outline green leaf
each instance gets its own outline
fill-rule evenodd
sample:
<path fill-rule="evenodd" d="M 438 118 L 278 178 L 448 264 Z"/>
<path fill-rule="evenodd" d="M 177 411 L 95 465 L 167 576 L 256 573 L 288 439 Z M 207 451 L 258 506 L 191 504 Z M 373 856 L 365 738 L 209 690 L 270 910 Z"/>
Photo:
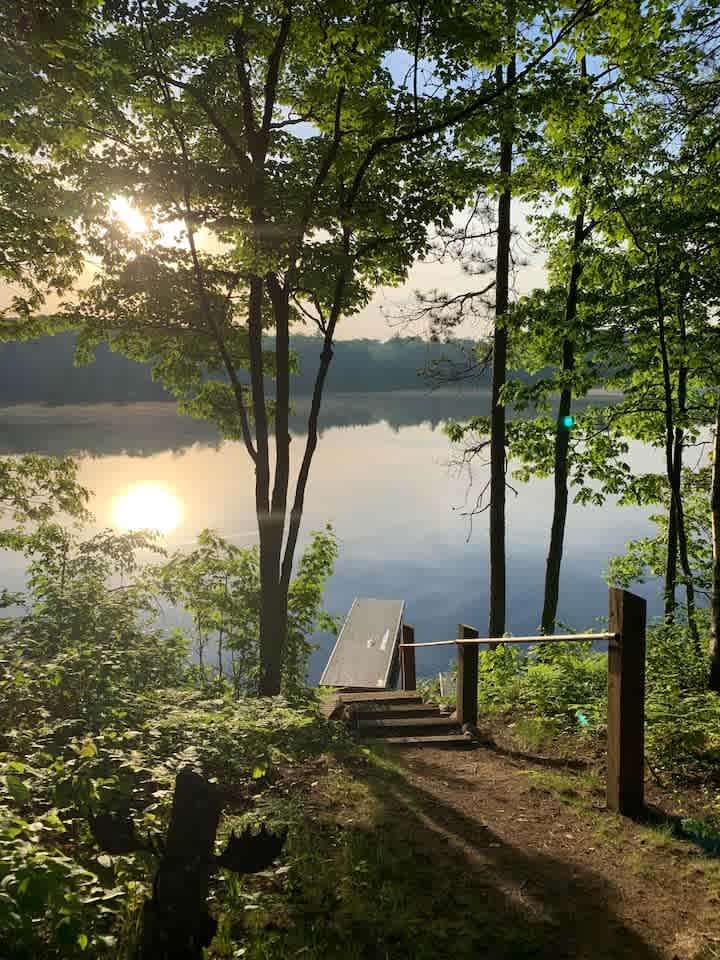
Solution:
<path fill-rule="evenodd" d="M 16 774 L 7 774 L 5 780 L 8 791 L 18 805 L 25 805 L 31 800 L 31 792 L 25 783 Z"/>

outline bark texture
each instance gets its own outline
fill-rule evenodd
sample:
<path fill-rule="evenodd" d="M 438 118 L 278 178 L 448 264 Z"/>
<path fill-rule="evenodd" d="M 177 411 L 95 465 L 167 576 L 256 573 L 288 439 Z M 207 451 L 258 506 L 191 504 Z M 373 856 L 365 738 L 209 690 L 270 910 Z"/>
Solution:
<path fill-rule="evenodd" d="M 215 935 L 217 924 L 206 909 L 210 877 L 215 867 L 214 846 L 222 805 L 219 788 L 187 768 L 177 775 L 167 842 L 154 879 L 152 899 L 146 901 L 143 909 L 141 936 L 137 954 L 138 960 L 202 960 L 204 950 Z"/>
<path fill-rule="evenodd" d="M 709 650 L 709 665 L 708 682 L 711 690 L 720 693 L 720 391 L 716 408 L 711 493 L 712 543 L 712 580 L 711 603 L 711 626 Z"/>
<path fill-rule="evenodd" d="M 495 325 L 492 370 L 492 392 L 490 426 L 490 522 L 489 526 L 490 556 L 489 637 L 501 637 L 505 631 L 506 596 L 505 541 L 505 517 L 506 411 L 499 395 L 506 381 L 508 341 L 508 333 L 504 320 L 509 304 L 510 247 L 511 239 L 511 189 L 509 180 L 512 170 L 513 146 L 511 136 L 505 132 L 501 137 L 500 160 L 500 172 L 505 182 L 499 199 L 496 268 L 496 282 Z M 514 55 L 507 66 L 505 82 L 511 83 L 515 75 L 515 59 Z M 503 83 L 503 70 L 498 66 L 495 79 L 500 87 Z"/>
<path fill-rule="evenodd" d="M 572 385 L 564 380 L 560 394 L 554 445 L 554 492 L 553 513 L 545 576 L 543 607 L 541 619 L 541 633 L 549 635 L 554 633 L 558 606 L 560 578 L 568 504 L 568 459 L 570 431 L 565 425 L 565 417 L 569 416 L 572 406 Z M 585 209 L 583 204 L 575 217 L 571 252 L 572 260 L 566 295 L 563 323 L 566 332 L 562 346 L 561 372 L 565 376 L 571 375 L 575 367 L 575 345 L 571 332 L 576 320 L 580 277 L 583 269 L 581 255 L 582 246 L 585 238 Z M 587 78 L 587 64 L 584 56 L 581 61 L 581 77 Z M 585 174 L 582 181 L 583 188 L 588 180 Z"/>
<path fill-rule="evenodd" d="M 567 382 L 561 390 L 557 417 L 554 450 L 554 493 L 553 514 L 545 577 L 543 610 L 541 620 L 541 631 L 544 635 L 554 633 L 558 606 L 560 578 L 568 504 L 568 457 L 570 430 L 564 424 L 564 418 L 570 414 L 572 403 L 572 387 Z M 580 252 L 584 236 L 584 210 L 576 215 L 573 242 L 573 261 L 568 285 L 564 315 L 564 326 L 566 330 L 571 329 L 576 319 L 579 281 L 582 270 Z M 575 347 L 571 336 L 563 339 L 561 369 L 563 374 L 570 375 L 575 368 Z"/>

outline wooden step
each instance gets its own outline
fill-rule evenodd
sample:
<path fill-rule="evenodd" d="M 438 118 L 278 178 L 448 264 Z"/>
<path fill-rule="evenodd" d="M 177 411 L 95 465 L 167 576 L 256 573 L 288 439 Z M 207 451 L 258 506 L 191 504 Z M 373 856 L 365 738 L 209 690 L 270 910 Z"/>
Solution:
<path fill-rule="evenodd" d="M 357 728 L 361 736 L 371 736 L 416 735 L 421 736 L 442 733 L 459 732 L 459 727 L 456 721 L 449 718 L 436 716 L 425 718 L 375 718 L 359 717 Z"/>
<path fill-rule="evenodd" d="M 376 692 L 341 693 L 336 695 L 337 701 L 342 704 L 367 703 L 393 703 L 397 702 L 406 703 L 422 703 L 422 696 L 418 693 L 410 691 L 394 691 L 380 690 Z"/>
<path fill-rule="evenodd" d="M 381 743 L 396 746 L 411 746 L 415 747 L 424 746 L 430 746 L 442 748 L 469 748 L 474 746 L 474 740 L 469 735 L 461 734 L 450 734 L 446 735 L 411 736 L 401 737 L 383 737 Z"/>
<path fill-rule="evenodd" d="M 353 705 L 354 716 L 358 718 L 361 724 L 367 718 L 379 719 L 388 718 L 413 718 L 438 717 L 443 715 L 437 705 L 432 704 L 400 703 L 381 703 L 357 704 Z"/>

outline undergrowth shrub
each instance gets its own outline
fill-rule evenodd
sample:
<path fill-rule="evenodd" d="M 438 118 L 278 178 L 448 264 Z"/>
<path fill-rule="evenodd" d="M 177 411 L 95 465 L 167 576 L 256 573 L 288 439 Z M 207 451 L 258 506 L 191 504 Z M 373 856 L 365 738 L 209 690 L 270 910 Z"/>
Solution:
<path fill-rule="evenodd" d="M 241 645 L 241 671 L 229 677 L 189 664 L 191 639 L 178 630 L 168 633 L 156 627 L 158 566 L 149 571 L 137 562 L 138 551 L 158 550 L 153 538 L 143 533 L 119 534 L 107 531 L 86 538 L 42 513 L 22 514 L 17 508 L 14 527 L 4 531 L 0 544 L 25 554 L 28 584 L 24 593 L 0 596 L 6 614 L 0 621 L 0 957 L 6 960 L 94 957 L 129 958 L 132 954 L 138 914 L 153 867 L 149 853 L 110 856 L 98 848 L 89 828 L 88 815 L 104 809 L 131 819 L 139 836 L 158 839 L 165 836 L 176 773 L 187 764 L 221 787 L 227 801 L 249 808 L 273 784 L 277 769 L 346 746 L 342 729 L 323 720 L 305 681 L 310 634 L 318 623 L 331 624 L 322 610 L 322 592 L 337 553 L 331 530 L 316 535 L 304 553 L 291 588 L 292 610 L 283 681 L 285 696 L 268 699 L 237 697 L 252 687 L 257 611 L 250 599 L 259 588 L 254 551 L 225 550 L 226 543 L 208 532 L 186 566 L 177 554 L 168 562 L 165 583 L 190 603 L 203 631 L 221 631 L 228 646 Z M 237 598 L 226 588 L 242 583 Z"/>
<path fill-rule="evenodd" d="M 593 651 L 589 643 L 556 643 L 530 650 L 519 691 L 519 700 L 531 710 L 556 722 L 563 728 L 578 728 L 578 717 L 586 718 L 585 726 L 602 724 L 606 718 L 607 655 Z"/>
<path fill-rule="evenodd" d="M 63 741 L 55 735 L 66 727 L 62 719 L 47 718 L 43 726 L 5 731 L 0 758 L 0 956 L 7 958 L 102 956 L 122 957 L 122 926 L 132 918 L 138 890 L 146 888 L 152 865 L 146 854 L 109 857 L 97 848 L 88 829 L 87 812 L 108 809 L 130 815 L 142 836 L 158 839 L 165 835 L 176 773 L 187 764 L 220 785 L 229 801 L 243 802 L 272 783 L 276 767 L 295 763 L 330 750 L 343 739 L 342 729 L 328 726 L 309 700 L 302 708 L 278 698 L 236 701 L 230 697 L 206 700 L 200 691 L 178 687 L 158 690 L 144 696 L 133 718 L 135 726 L 124 725 L 121 718 L 99 730 L 75 724 L 72 735 Z"/>
<path fill-rule="evenodd" d="M 672 779 L 710 782 L 720 789 L 720 696 L 707 688 L 707 663 L 704 655 L 696 650 L 686 624 L 656 626 L 648 632 L 646 682 L 646 750 L 652 761 Z M 699 611 L 701 624 L 707 629 L 706 611 Z"/>
<path fill-rule="evenodd" d="M 480 714 L 510 714 L 516 731 L 540 747 L 542 740 L 559 732 L 574 732 L 603 740 L 607 721 L 607 652 L 592 649 L 590 641 L 537 645 L 523 651 L 516 646 L 500 644 L 495 650 L 480 650 L 478 696 Z M 707 689 L 707 665 L 705 656 L 697 651 L 686 624 L 654 624 L 647 629 L 645 751 L 653 769 L 673 781 L 699 781 L 720 788 L 720 697 Z M 419 682 L 419 688 L 428 699 L 455 701 L 454 677 L 444 698 L 440 698 L 438 679 L 430 678 Z M 699 611 L 700 626 L 707 630 L 705 611 Z"/>

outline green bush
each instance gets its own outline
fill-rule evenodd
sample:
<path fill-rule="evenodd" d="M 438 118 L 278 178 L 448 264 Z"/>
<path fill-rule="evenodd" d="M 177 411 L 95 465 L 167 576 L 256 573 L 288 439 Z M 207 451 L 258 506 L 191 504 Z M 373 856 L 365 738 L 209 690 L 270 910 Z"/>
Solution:
<path fill-rule="evenodd" d="M 578 727 L 579 717 L 585 718 L 586 724 L 580 722 L 580 726 L 596 727 L 605 722 L 607 707 L 607 654 L 592 651 L 590 643 L 567 643 L 551 644 L 542 649 L 542 659 L 538 659 L 535 651 L 531 651 L 520 691 L 520 700 L 537 713 L 556 721 L 566 728 Z"/>
<path fill-rule="evenodd" d="M 707 689 L 707 664 L 705 656 L 696 651 L 686 624 L 656 626 L 648 632 L 646 684 L 646 751 L 656 766 L 674 779 L 711 781 L 720 787 L 720 697 Z M 700 624 L 703 634 L 707 629 L 707 611 L 698 611 Z"/>
<path fill-rule="evenodd" d="M 196 548 L 189 552 L 176 551 L 167 561 L 146 570 L 145 579 L 150 591 L 181 607 L 191 616 L 194 627 L 194 648 L 199 660 L 198 677 L 207 688 L 222 689 L 225 679 L 230 683 L 236 697 L 256 692 L 260 670 L 259 635 L 260 585 L 259 552 L 257 547 L 238 548 L 209 529 L 199 533 Z M 337 620 L 323 610 L 322 603 L 324 584 L 332 573 L 337 553 L 337 541 L 329 524 L 323 531 L 316 531 L 300 559 L 297 572 L 290 584 L 288 598 L 288 637 L 283 651 L 282 674 L 282 693 L 291 697 L 301 697 L 305 694 L 308 660 L 313 647 L 308 638 L 317 629 L 337 631 Z M 208 663 L 204 653 L 211 643 L 217 651 L 216 663 Z M 227 673 L 222 652 L 229 652 L 230 667 Z"/>
<path fill-rule="evenodd" d="M 520 722 L 529 722 L 533 730 L 540 729 L 535 721 L 543 721 L 545 731 L 583 731 L 590 735 L 603 736 L 607 719 L 607 653 L 592 650 L 590 643 L 562 642 L 544 646 L 538 645 L 523 653 L 516 646 L 502 645 L 480 654 L 478 694 L 480 713 L 513 713 Z M 672 779 L 720 782 L 720 697 L 708 690 L 706 660 L 694 647 L 686 624 L 652 625 L 647 633 L 646 686 L 646 753 L 654 769 Z M 707 631 L 706 611 L 699 611 L 699 624 Z"/>
<path fill-rule="evenodd" d="M 2 537 L 2 545 L 23 552 L 27 561 L 27 589 L 22 595 L 2 595 L 5 608 L 18 603 L 21 613 L 0 618 L 0 954 L 9 960 L 45 960 L 86 956 L 119 958 L 131 955 L 138 908 L 146 892 L 153 864 L 148 853 L 109 857 L 98 848 L 89 829 L 88 812 L 106 809 L 131 817 L 140 836 L 164 837 L 177 771 L 189 764 L 232 797 L 248 797 L 273 780 L 275 767 L 318 755 L 344 740 L 341 729 L 324 721 L 304 684 L 310 632 L 331 622 L 322 609 L 322 590 L 337 553 L 331 530 L 316 535 L 302 557 L 291 590 L 290 636 L 285 654 L 284 688 L 288 697 L 237 699 L 252 686 L 257 654 L 257 551 L 236 549 L 206 530 L 194 551 L 148 569 L 137 564 L 138 551 L 162 552 L 148 534 L 104 532 L 88 537 L 55 521 L 59 509 L 84 519 L 82 490 L 73 488 L 74 468 L 64 461 L 56 468 L 26 457 L 21 470 L 0 471 L 8 486 L 5 502 L 15 523 Z M 230 650 L 237 644 L 237 670 L 230 679 L 188 664 L 190 641 L 180 630 L 167 633 L 155 627 L 158 587 L 188 606 L 203 632 L 221 631 Z M 48 491 L 27 479 L 35 469 L 45 486 L 61 470 L 63 501 L 40 510 L 36 498 Z M 29 483 L 33 504 L 22 494 Z"/>

